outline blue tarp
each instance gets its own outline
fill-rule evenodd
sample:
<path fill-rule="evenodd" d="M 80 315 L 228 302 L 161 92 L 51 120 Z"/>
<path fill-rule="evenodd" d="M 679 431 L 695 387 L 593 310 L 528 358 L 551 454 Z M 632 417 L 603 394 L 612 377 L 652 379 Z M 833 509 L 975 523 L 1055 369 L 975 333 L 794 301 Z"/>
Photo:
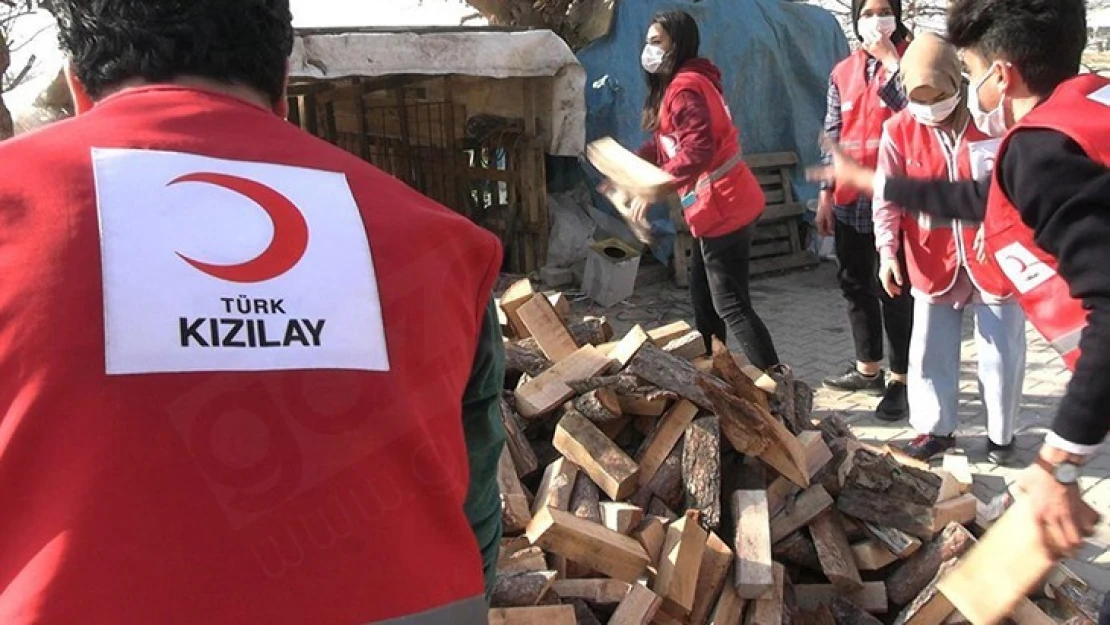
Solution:
<path fill-rule="evenodd" d="M 682 9 L 697 19 L 701 36 L 701 53 L 722 69 L 725 92 L 746 154 L 795 151 L 804 164 L 795 171 L 795 193 L 803 202 L 816 197 L 817 188 L 805 180 L 804 167 L 820 160 L 818 142 L 825 114 L 828 79 L 834 65 L 849 54 L 849 47 L 839 24 L 831 14 L 820 8 L 784 0 L 619 0 L 610 33 L 577 54 L 587 73 L 587 140 L 610 136 L 633 150 L 649 137 L 640 127 L 640 112 L 647 90 L 639 60 L 650 18 L 656 11 Z M 675 231 L 663 209 L 654 211 L 662 220 L 655 222 L 657 233 Z M 669 243 L 652 251 L 661 259 L 670 257 Z M 608 203 L 596 197 L 599 207 Z"/>

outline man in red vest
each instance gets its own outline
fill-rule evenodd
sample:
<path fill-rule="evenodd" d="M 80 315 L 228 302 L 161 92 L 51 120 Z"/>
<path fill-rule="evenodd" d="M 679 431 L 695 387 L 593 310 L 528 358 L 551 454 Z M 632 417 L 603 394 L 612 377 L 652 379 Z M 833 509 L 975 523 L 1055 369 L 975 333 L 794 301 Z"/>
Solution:
<path fill-rule="evenodd" d="M 497 320 L 489 302 L 503 253 L 495 237 L 353 156 L 284 121 L 288 62 L 294 39 L 288 0 L 62 0 L 54 3 L 78 116 L 0 145 L 0 263 L 5 268 L 0 294 L 0 620 L 5 625 L 92 623 L 181 625 L 423 623 L 487 623 L 486 578 L 493 573 L 500 535 L 500 505 L 495 473 L 505 437 L 497 414 L 504 367 Z"/>
<path fill-rule="evenodd" d="M 1110 211 L 1110 80 L 1094 75 L 1077 75 L 1087 37 L 1084 0 L 956 0 L 949 8 L 948 35 L 953 44 L 962 49 L 971 75 L 969 106 L 977 126 L 985 133 L 1003 139 L 991 178 L 967 183 L 886 178 L 838 153 L 833 167 L 815 177 L 832 177 L 839 183 L 870 191 L 909 210 L 923 211 L 944 218 L 976 218 L 984 220 L 986 256 L 1004 279 L 985 288 L 1012 288 L 1031 323 L 1052 343 L 1073 373 L 1052 429 L 1032 465 L 1019 480 L 1044 526 L 1046 543 L 1062 555 L 1073 553 L 1093 528 L 1099 516 L 1082 501 L 1077 481 L 1084 467 L 1110 431 L 1110 386 L 1105 378 L 1110 365 Z"/>

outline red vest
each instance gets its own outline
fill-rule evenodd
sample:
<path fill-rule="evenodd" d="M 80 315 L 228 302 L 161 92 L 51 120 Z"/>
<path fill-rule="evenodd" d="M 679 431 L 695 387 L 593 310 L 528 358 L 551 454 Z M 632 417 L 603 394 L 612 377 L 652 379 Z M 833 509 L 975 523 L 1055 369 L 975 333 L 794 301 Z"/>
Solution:
<path fill-rule="evenodd" d="M 981 263 L 975 251 L 975 241 L 980 224 L 934 218 L 924 213 L 914 214 L 907 213 L 901 222 L 910 282 L 914 288 L 930 296 L 944 295 L 955 286 L 962 266 L 978 289 L 999 298 L 1009 297 L 1012 292 L 1008 287 L 999 288 L 995 267 L 987 263 Z M 916 179 L 947 179 L 953 181 L 973 179 L 971 145 L 990 140 L 969 121 L 952 156 L 943 146 L 937 130 L 920 123 L 907 111 L 901 111 L 886 124 L 886 131 L 905 159 L 905 176 Z M 993 162 L 993 152 L 988 157 Z"/>
<path fill-rule="evenodd" d="M 460 412 L 484 313 L 502 259 L 498 239 L 355 157 L 306 134 L 270 112 L 218 94 L 176 87 L 148 87 L 112 95 L 88 113 L 1 144 L 0 230 L 0 430 L 0 620 L 4 625 L 90 623 L 149 625 L 276 623 L 362 624 L 449 608 L 441 622 L 485 623 L 483 570 L 478 545 L 463 508 L 470 480 Z M 118 275 L 157 277 L 165 270 L 185 279 L 171 286 L 182 310 L 180 351 L 159 352 L 178 338 L 177 320 L 163 319 L 167 303 L 138 289 L 162 289 L 155 279 L 135 286 Z M 358 306 L 380 311 L 380 328 L 338 345 L 331 339 Z M 385 345 L 388 366 L 374 370 L 363 365 L 299 368 L 298 362 L 351 360 L 373 344 Z M 159 243 L 182 235 L 169 229 L 133 232 L 167 218 L 209 235 L 170 250 Z M 312 273 L 322 266 L 348 267 L 351 280 L 328 288 Z M 343 301 L 355 283 L 375 285 L 376 295 L 363 302 Z M 262 220 L 257 240 L 227 225 Z M 193 371 L 166 368 L 153 356 L 186 359 Z M 188 308 L 211 311 L 199 321 L 185 316 Z M 116 323 L 128 305 L 133 297 L 131 322 Z M 136 347 L 122 354 L 107 336 Z M 312 295 L 327 288 L 340 304 Z M 118 261 L 139 254 L 149 265 Z M 274 288 L 284 280 L 305 290 Z M 199 296 L 207 287 L 227 298 Z M 150 373 L 109 374 L 131 367 Z M 462 604 L 481 617 L 461 617 Z M 340 228 L 341 217 L 363 225 Z"/>
<path fill-rule="evenodd" d="M 1069 369 L 1073 369 L 1079 357 L 1079 338 L 1087 323 L 1088 313 L 1081 301 L 1072 297 L 1067 282 L 1058 274 L 1056 258 L 1036 245 L 1033 230 L 1023 222 L 1019 211 L 1004 193 L 1000 183 L 1000 172 L 996 171 L 989 197 L 985 224 L 987 249 L 1017 293 L 1017 298 L 1031 323 L 1061 355 Z M 1110 167 L 1110 80 L 1093 74 L 1073 78 L 1059 86 L 1052 96 L 1021 120 L 1007 136 L 998 152 L 1001 159 L 1014 132 L 1024 129 L 1045 129 L 1057 131 L 1071 138 L 1096 162 Z"/>
<path fill-rule="evenodd" d="M 876 168 L 883 124 L 895 114 L 880 97 L 879 92 L 886 82 L 886 69 L 880 66 L 872 80 L 867 82 L 867 67 L 869 56 L 864 50 L 857 50 L 837 65 L 832 72 L 832 82 L 836 87 L 840 97 L 842 126 L 840 134 L 840 149 L 867 168 Z M 834 191 L 834 203 L 839 206 L 850 206 L 860 198 L 859 192 L 844 187 L 837 187 Z M 906 43 L 897 46 L 900 55 L 905 51 Z"/>
<path fill-rule="evenodd" d="M 679 71 L 667 90 L 660 108 L 660 127 L 655 136 L 658 152 L 664 160 L 673 156 L 677 146 L 670 136 L 675 130 L 673 118 L 676 95 L 685 90 L 693 90 L 703 97 L 709 107 L 714 145 L 714 152 L 710 169 L 702 174 L 694 183 L 679 189 L 679 196 L 683 199 L 684 217 L 694 237 L 716 237 L 731 233 L 756 221 L 764 211 L 765 199 L 762 189 L 753 173 L 740 158 L 742 153 L 737 130 L 733 124 L 732 117 L 722 94 L 708 78 L 694 71 Z"/>

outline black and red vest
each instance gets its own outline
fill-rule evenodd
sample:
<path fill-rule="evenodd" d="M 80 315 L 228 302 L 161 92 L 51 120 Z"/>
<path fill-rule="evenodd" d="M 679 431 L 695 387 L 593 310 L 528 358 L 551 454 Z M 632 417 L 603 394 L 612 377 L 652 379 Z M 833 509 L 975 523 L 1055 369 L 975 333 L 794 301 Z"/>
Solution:
<path fill-rule="evenodd" d="M 877 164 L 883 124 L 895 114 L 878 94 L 888 79 L 887 71 L 881 64 L 872 80 L 867 81 L 867 65 L 870 57 L 864 50 L 857 50 L 837 65 L 832 72 L 832 81 L 838 91 L 840 99 L 842 127 L 840 134 L 840 149 L 865 167 L 874 169 Z M 861 195 L 855 190 L 839 186 L 834 189 L 834 203 L 839 206 L 851 206 Z M 903 54 L 908 44 L 902 43 L 897 46 L 899 55 Z"/>
<path fill-rule="evenodd" d="M 90 623 L 148 625 L 407 622 L 415 615 L 441 614 L 441 622 L 485 623 L 487 612 L 480 550 L 464 509 L 470 480 L 461 404 L 502 251 L 497 238 L 354 156 L 305 133 L 271 112 L 228 96 L 188 88 L 157 86 L 126 90 L 103 100 L 87 113 L 0 145 L 0 264 L 0 503 L 0 620 L 4 625 Z"/>
<path fill-rule="evenodd" d="M 756 221 L 765 209 L 765 197 L 757 179 L 743 160 L 739 136 L 724 97 L 711 80 L 695 71 L 680 71 L 669 85 L 660 108 L 660 126 L 654 137 L 663 162 L 674 156 L 677 146 L 671 135 L 676 129 L 673 122 L 675 101 L 678 94 L 687 90 L 695 91 L 704 99 L 710 112 L 714 149 L 711 166 L 692 183 L 678 190 L 680 197 L 684 198 L 684 217 L 694 237 L 715 237 L 731 233 Z"/>
<path fill-rule="evenodd" d="M 930 296 L 939 296 L 948 292 L 956 285 L 961 267 L 967 271 L 973 283 L 979 290 L 999 298 L 1011 296 L 1010 288 L 1000 287 L 993 264 L 980 262 L 975 251 L 975 240 L 981 224 L 933 218 L 926 213 L 906 214 L 901 223 L 910 282 L 916 290 Z M 903 156 L 906 176 L 915 179 L 946 179 L 952 181 L 973 179 L 973 148 L 997 144 L 969 122 L 959 137 L 954 151 L 946 150 L 936 129 L 919 123 L 908 111 L 902 111 L 886 123 L 886 132 Z M 992 151 L 988 161 L 995 161 Z"/>
<path fill-rule="evenodd" d="M 1079 357 L 1080 336 L 1087 323 L 1088 313 L 1080 300 L 1072 297 L 1067 283 L 1057 272 L 1057 259 L 1035 244 L 1033 231 L 1022 220 L 1020 212 L 1006 195 L 1001 185 L 1000 172 L 996 170 L 989 196 L 985 223 L 985 243 L 992 258 L 1015 291 L 1018 300 L 1031 323 L 1061 355 L 1068 368 L 1073 370 Z M 1000 162 L 1014 132 L 1026 129 L 1045 129 L 1062 133 L 1078 144 L 1091 159 L 1105 166 L 1110 166 L 1110 79 L 1091 74 L 1073 78 L 1060 85 L 1052 96 L 1022 119 L 1008 134 L 999 151 Z"/>

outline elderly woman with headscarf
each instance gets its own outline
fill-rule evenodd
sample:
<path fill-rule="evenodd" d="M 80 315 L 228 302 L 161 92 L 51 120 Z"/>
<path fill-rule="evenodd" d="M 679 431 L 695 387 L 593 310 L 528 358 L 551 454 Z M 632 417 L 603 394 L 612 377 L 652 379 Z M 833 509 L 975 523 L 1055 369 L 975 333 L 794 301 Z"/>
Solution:
<path fill-rule="evenodd" d="M 934 218 L 925 213 L 910 213 L 880 198 L 874 204 L 875 243 L 881 259 L 879 279 L 887 293 L 894 297 L 909 288 L 914 300 L 914 318 L 909 361 L 909 399 L 912 410 L 910 422 L 918 435 L 903 451 L 920 460 L 929 460 L 955 446 L 955 432 L 958 425 L 962 311 L 970 307 L 975 315 L 981 400 L 987 411 L 989 453 L 993 462 L 1006 463 L 1012 454 L 1014 423 L 1022 392 L 1025 359 L 1024 316 L 1011 291 L 989 287 L 1001 283 L 993 274 L 996 269 L 978 254 L 980 223 Z M 966 104 L 968 93 L 956 49 L 938 36 L 927 33 L 909 46 L 901 62 L 901 79 L 909 100 L 907 109 L 885 124 L 877 166 L 888 175 L 957 181 L 983 178 L 992 167 L 999 141 L 990 139 L 973 124 Z M 905 264 L 899 260 L 900 241 L 904 248 Z"/>

